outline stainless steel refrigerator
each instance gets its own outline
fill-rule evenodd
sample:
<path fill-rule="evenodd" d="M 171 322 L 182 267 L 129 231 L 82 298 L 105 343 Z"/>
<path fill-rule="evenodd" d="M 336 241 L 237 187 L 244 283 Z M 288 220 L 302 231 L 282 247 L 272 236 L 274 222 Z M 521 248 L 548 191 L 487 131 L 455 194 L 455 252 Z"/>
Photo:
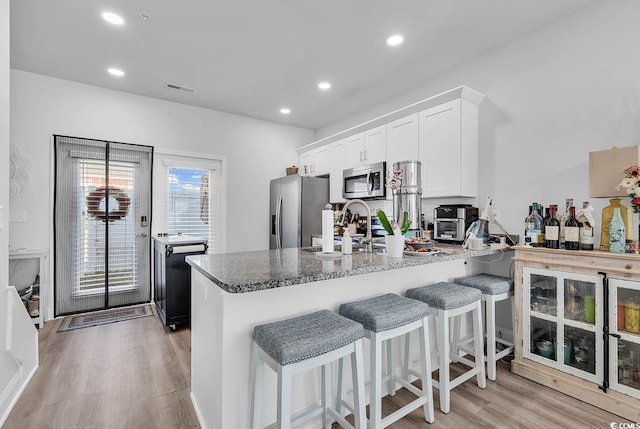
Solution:
<path fill-rule="evenodd" d="M 329 178 L 302 177 L 297 175 L 293 175 L 271 180 L 270 185 L 270 249 L 312 246 L 312 234 L 322 234 L 321 225 L 322 211 L 329 200 Z"/>

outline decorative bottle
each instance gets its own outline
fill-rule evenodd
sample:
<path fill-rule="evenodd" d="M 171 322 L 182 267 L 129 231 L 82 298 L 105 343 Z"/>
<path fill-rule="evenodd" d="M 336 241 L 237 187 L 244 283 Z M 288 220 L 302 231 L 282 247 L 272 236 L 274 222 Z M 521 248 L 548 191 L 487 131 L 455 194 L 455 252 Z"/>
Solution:
<path fill-rule="evenodd" d="M 615 207 L 613 212 L 613 216 L 609 225 L 609 251 L 613 253 L 625 253 L 625 248 L 626 232 L 624 223 L 621 214 L 619 207 Z"/>
<path fill-rule="evenodd" d="M 611 204 L 603 208 L 602 213 L 601 238 L 600 249 L 602 251 L 609 251 L 609 225 L 613 217 L 614 208 L 619 208 L 621 216 L 625 226 L 626 239 L 633 239 L 632 222 L 632 209 L 624 204 L 622 198 L 614 198 L 609 200 Z"/>
<path fill-rule="evenodd" d="M 555 249 L 559 249 L 559 239 L 560 223 L 556 216 L 556 205 L 549 205 L 549 216 L 546 220 L 545 225 L 545 247 Z"/>
<path fill-rule="evenodd" d="M 573 206 L 573 198 L 566 198 L 565 203 L 565 213 L 564 213 L 559 217 L 560 225 L 560 244 L 563 245 L 565 241 L 565 224 L 569 217 L 569 207 Z"/>
<path fill-rule="evenodd" d="M 570 250 L 579 250 L 579 235 L 580 225 L 579 221 L 575 217 L 575 207 L 571 206 L 569 209 L 569 217 L 565 224 L 565 249 Z"/>

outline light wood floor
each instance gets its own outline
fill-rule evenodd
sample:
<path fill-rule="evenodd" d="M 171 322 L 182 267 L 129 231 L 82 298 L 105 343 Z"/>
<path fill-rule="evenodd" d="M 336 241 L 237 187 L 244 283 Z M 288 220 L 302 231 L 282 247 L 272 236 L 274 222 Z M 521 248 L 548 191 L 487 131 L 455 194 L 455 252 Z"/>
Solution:
<path fill-rule="evenodd" d="M 156 315 L 129 321 L 57 333 L 62 319 L 48 322 L 39 332 L 40 354 L 40 367 L 5 423 L 2 429 L 82 429 L 199 428 L 189 395 L 190 373 L 190 331 L 188 326 L 179 326 L 175 332 L 164 329 Z M 470 380 L 452 391 L 451 413 L 445 415 L 439 411 L 438 391 L 434 390 L 436 414 L 435 424 L 426 424 L 421 408 L 390 427 L 394 429 L 425 428 L 574 428 L 609 428 L 611 422 L 624 422 L 621 418 L 510 373 L 508 364 L 500 364 L 497 382 L 488 382 L 485 390 L 480 389 Z M 383 403 L 383 414 L 388 414 L 413 398 L 404 388 L 392 398 L 386 397 Z"/>

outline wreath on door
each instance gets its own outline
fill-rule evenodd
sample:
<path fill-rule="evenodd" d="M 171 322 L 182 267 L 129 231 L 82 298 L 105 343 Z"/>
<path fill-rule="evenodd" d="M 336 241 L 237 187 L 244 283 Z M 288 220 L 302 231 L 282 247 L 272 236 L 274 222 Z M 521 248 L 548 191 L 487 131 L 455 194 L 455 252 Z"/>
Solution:
<path fill-rule="evenodd" d="M 115 187 L 109 187 L 108 191 L 108 195 L 116 200 L 119 206 L 114 210 L 110 210 L 107 214 L 104 210 L 100 210 L 100 205 L 103 199 L 107 197 L 107 187 L 99 187 L 87 196 L 87 211 L 89 215 L 96 219 L 104 222 L 108 219 L 109 222 L 111 222 L 125 218 L 127 216 L 131 200 L 123 190 Z"/>

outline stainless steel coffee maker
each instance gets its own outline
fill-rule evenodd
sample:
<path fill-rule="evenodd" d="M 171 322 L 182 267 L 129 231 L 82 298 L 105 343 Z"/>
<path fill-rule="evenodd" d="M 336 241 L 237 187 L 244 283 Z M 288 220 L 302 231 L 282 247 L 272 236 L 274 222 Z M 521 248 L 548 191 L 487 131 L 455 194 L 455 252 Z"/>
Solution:
<path fill-rule="evenodd" d="M 421 237 L 421 231 L 421 165 L 420 161 L 411 161 L 407 160 L 393 163 L 393 169 L 390 173 L 390 176 L 399 171 L 401 175 L 399 182 L 400 186 L 392 190 L 393 196 L 393 216 L 396 221 L 401 222 L 404 212 L 407 212 L 411 222 L 408 233 L 405 235 L 411 237 L 416 236 Z"/>

